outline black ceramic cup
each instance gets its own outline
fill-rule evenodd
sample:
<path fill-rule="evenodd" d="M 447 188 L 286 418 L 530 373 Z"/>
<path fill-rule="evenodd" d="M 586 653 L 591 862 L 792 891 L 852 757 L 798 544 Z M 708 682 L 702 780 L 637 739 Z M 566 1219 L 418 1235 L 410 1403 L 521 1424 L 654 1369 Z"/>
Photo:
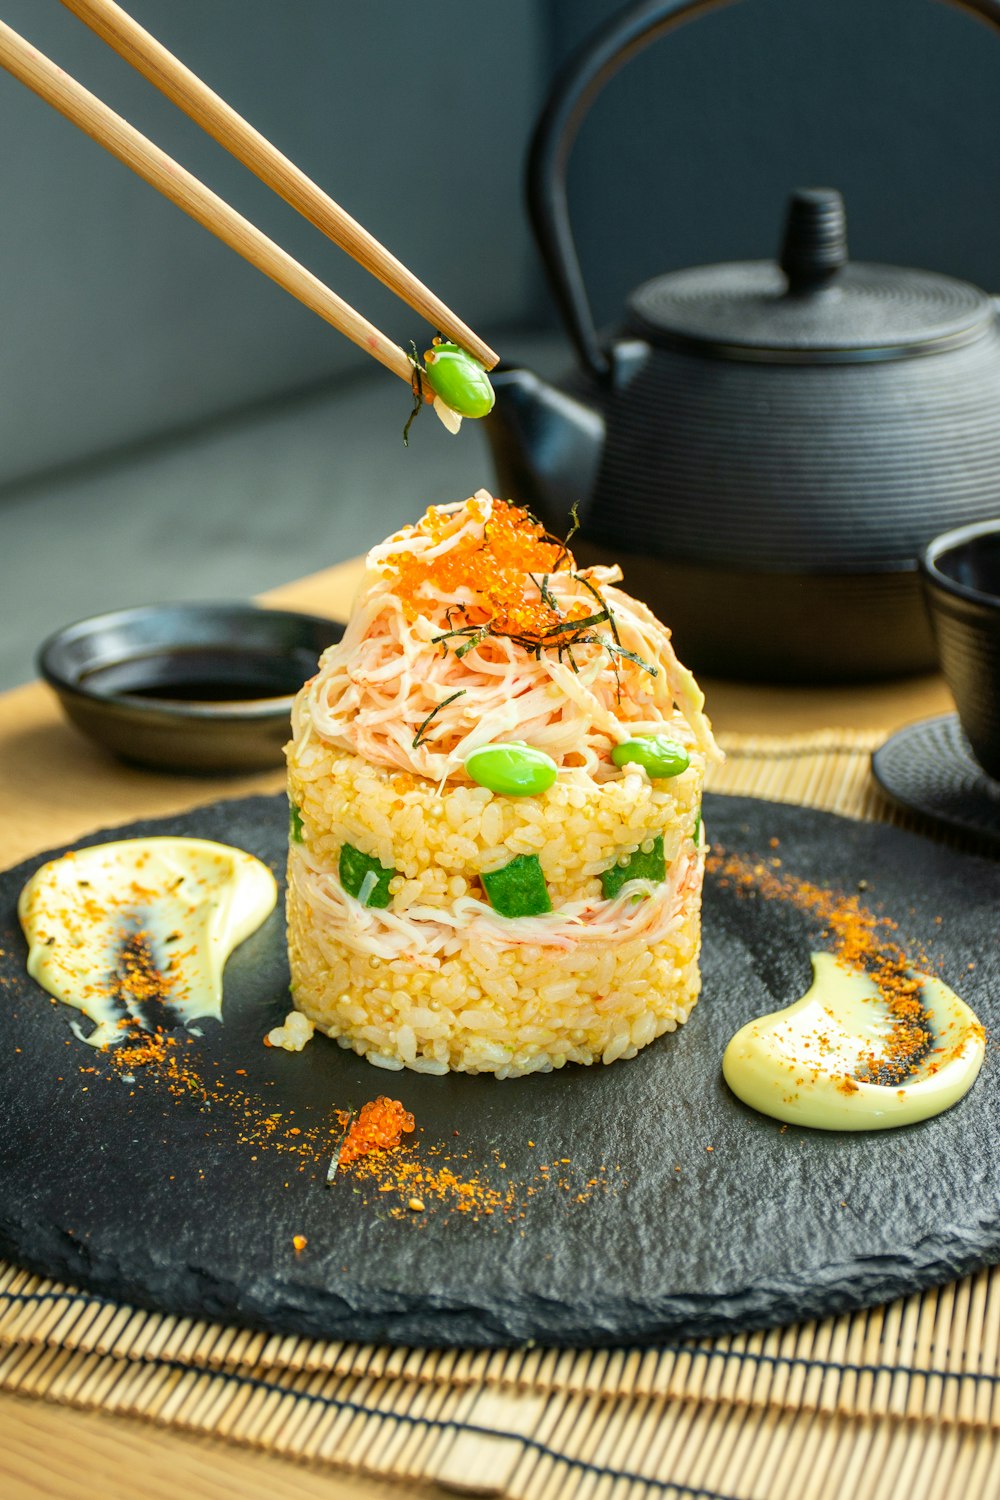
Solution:
<path fill-rule="evenodd" d="M 940 665 L 956 703 L 959 720 L 977 761 L 990 778 L 1000 781 L 1000 518 L 952 530 L 934 539 L 921 555 L 920 568 Z"/>

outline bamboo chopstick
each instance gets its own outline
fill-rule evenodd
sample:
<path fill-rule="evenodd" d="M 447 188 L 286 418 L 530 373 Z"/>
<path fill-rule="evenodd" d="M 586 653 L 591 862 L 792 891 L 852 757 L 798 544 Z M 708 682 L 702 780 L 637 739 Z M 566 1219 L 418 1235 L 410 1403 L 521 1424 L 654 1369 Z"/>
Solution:
<path fill-rule="evenodd" d="M 489 370 L 497 364 L 499 356 L 379 242 L 283 154 L 112 0 L 62 0 L 63 4 L 212 137 L 288 203 L 425 318 L 432 325 L 474 355 Z"/>

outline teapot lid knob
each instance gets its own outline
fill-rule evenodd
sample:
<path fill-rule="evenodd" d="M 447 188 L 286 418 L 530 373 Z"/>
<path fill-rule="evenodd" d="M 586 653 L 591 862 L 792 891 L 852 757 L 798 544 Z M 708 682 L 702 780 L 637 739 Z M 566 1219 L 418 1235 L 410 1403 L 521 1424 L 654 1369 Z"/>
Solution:
<path fill-rule="evenodd" d="M 789 200 L 779 265 L 788 279 L 788 294 L 801 295 L 820 290 L 829 285 L 847 261 L 847 236 L 845 207 L 842 195 L 835 189 L 813 188 L 794 191 Z"/>
<path fill-rule="evenodd" d="M 833 189 L 812 188 L 796 191 L 789 200 L 780 262 L 757 260 L 689 268 L 668 273 L 642 285 L 631 295 L 628 332 L 659 346 L 687 349 L 721 359 L 816 364 L 911 357 L 977 340 L 996 329 L 997 309 L 985 292 L 940 274 L 848 260 L 845 210 L 841 195 Z"/>

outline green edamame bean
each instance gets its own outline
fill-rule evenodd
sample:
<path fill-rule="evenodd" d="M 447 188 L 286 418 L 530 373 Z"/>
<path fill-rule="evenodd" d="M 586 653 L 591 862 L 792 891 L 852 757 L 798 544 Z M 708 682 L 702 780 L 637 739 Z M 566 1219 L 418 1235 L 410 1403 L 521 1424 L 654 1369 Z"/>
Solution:
<path fill-rule="evenodd" d="M 492 385 L 483 366 L 471 355 L 456 344 L 441 342 L 434 345 L 425 352 L 426 380 L 436 395 L 449 407 L 463 417 L 479 418 L 488 414 L 493 408 L 495 397 Z"/>
<path fill-rule="evenodd" d="M 479 785 L 501 795 L 512 796 L 529 796 L 541 794 L 550 788 L 556 780 L 558 766 L 546 753 L 519 742 L 513 742 L 482 747 L 472 752 L 465 761 L 465 768 L 471 779 Z"/>
<path fill-rule="evenodd" d="M 615 765 L 621 767 L 627 764 L 637 764 L 643 767 L 651 779 L 666 779 L 680 774 L 688 768 L 690 760 L 687 750 L 678 742 L 665 736 L 652 735 L 623 742 L 612 749 L 611 758 Z"/>

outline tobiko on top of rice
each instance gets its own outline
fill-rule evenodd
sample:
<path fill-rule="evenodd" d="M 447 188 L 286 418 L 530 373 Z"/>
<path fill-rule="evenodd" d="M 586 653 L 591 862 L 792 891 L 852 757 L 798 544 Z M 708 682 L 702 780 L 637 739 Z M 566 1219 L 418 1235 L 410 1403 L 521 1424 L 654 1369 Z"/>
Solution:
<path fill-rule="evenodd" d="M 344 638 L 327 652 L 296 700 L 288 755 L 291 822 L 288 892 L 289 946 L 294 1006 L 321 1029 L 383 1068 L 494 1073 L 499 1078 L 627 1057 L 687 1019 L 698 995 L 701 890 L 705 844 L 700 808 L 706 760 L 718 756 L 697 683 L 676 659 L 667 630 L 646 607 L 617 588 L 618 568 L 578 568 L 569 545 L 551 536 L 523 509 L 481 491 L 463 503 L 437 507 L 369 553 L 365 578 Z"/>

